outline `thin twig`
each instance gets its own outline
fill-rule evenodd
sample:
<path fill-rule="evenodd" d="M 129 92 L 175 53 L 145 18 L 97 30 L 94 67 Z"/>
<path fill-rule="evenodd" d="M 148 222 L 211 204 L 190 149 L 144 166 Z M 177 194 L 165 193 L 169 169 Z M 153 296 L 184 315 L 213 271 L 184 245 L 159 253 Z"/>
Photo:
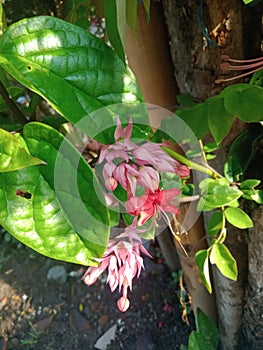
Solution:
<path fill-rule="evenodd" d="M 0 80 L 0 94 L 6 103 L 10 110 L 14 115 L 15 118 L 23 125 L 27 123 L 28 121 L 26 117 L 22 111 L 20 109 L 15 102 L 10 96 L 8 92 L 2 82 Z"/>

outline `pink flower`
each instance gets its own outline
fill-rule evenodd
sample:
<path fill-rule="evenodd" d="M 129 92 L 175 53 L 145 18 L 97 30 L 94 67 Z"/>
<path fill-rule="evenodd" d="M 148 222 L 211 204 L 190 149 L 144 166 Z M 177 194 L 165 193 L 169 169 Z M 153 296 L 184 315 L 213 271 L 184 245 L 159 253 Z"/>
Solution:
<path fill-rule="evenodd" d="M 123 130 L 122 128 L 120 120 L 118 116 L 117 115 L 116 120 L 117 126 L 114 134 L 114 138 L 116 142 L 120 140 L 128 140 L 131 138 L 132 130 L 132 118 L 130 118 L 128 126 L 126 126 Z"/>
<path fill-rule="evenodd" d="M 152 142 L 147 142 L 136 148 L 132 152 L 133 156 L 136 162 L 140 165 L 152 165 L 157 171 L 162 172 L 173 172 L 178 174 L 179 176 L 187 174 L 188 177 L 190 172 L 187 167 L 182 165 L 172 158 L 162 149 L 160 144 L 150 143 Z"/>
<path fill-rule="evenodd" d="M 262 69 L 263 69 L 263 57 L 255 58 L 256 59 L 242 60 L 232 59 L 226 55 L 222 55 L 222 61 L 226 61 L 220 65 L 222 70 L 225 71 L 242 71 L 247 70 L 248 72 L 232 77 L 225 79 L 217 79 L 214 83 L 219 83 L 231 81 L 240 78 L 247 76 L 256 72 Z M 232 66 L 231 63 L 235 63 Z"/>
<path fill-rule="evenodd" d="M 163 211 L 166 212 L 171 212 L 178 215 L 178 208 L 174 206 L 171 202 L 174 198 L 180 195 L 180 190 L 176 188 L 167 190 L 161 190 L 159 189 L 152 193 L 138 197 L 133 197 L 128 200 L 125 205 L 127 212 L 131 215 L 138 216 L 139 214 L 138 226 L 144 225 L 150 218 L 154 216 L 158 213 Z"/>
<path fill-rule="evenodd" d="M 105 182 L 105 186 L 108 190 L 113 191 L 116 189 L 117 185 L 117 181 L 114 177 L 113 174 L 116 168 L 116 167 L 113 163 L 109 162 L 108 162 L 104 165 L 103 170 L 103 177 Z"/>
<path fill-rule="evenodd" d="M 116 168 L 114 172 L 114 177 L 127 192 L 132 194 L 133 195 L 135 194 L 137 181 L 136 179 L 139 175 L 139 173 L 135 164 L 129 165 L 131 164 L 124 163 L 120 163 Z"/>
<path fill-rule="evenodd" d="M 141 166 L 139 169 L 139 171 L 138 184 L 144 186 L 146 190 L 151 190 L 149 191 L 153 192 L 159 188 L 159 184 L 160 180 L 159 174 L 155 169 L 150 166 Z"/>
<path fill-rule="evenodd" d="M 135 276 L 138 278 L 142 268 L 144 268 L 143 260 L 140 254 L 142 253 L 150 257 L 150 255 L 142 244 L 141 239 L 137 233 L 136 226 L 137 219 L 134 223 L 126 228 L 124 232 L 113 240 L 110 240 L 107 248 L 103 256 L 99 261 L 100 263 L 98 267 L 89 267 L 83 277 L 83 281 L 88 285 L 95 283 L 100 274 L 108 268 L 108 275 L 107 282 L 112 292 L 119 286 L 119 292 L 122 288 L 122 296 L 117 303 L 119 309 L 123 312 L 127 310 L 130 304 L 127 295 L 128 288 L 132 289 L 132 281 Z M 116 239 L 122 239 L 116 244 Z M 128 237 L 129 241 L 122 240 Z"/>

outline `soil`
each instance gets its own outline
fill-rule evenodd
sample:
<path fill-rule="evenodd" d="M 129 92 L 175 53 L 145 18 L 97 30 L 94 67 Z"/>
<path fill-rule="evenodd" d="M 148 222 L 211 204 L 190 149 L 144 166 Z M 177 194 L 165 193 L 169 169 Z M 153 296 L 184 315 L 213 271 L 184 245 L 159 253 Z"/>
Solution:
<path fill-rule="evenodd" d="M 85 269 L 79 266 L 49 259 L 38 254 L 14 240 L 4 239 L 0 243 L 0 350 L 74 350 L 104 349 L 111 350 L 137 350 L 180 349 L 181 344 L 187 344 L 189 335 L 193 327 L 194 322 L 192 314 L 188 315 L 190 326 L 182 321 L 182 308 L 178 298 L 180 291 L 178 284 L 164 263 L 158 246 L 153 243 L 150 249 L 154 259 L 145 258 L 145 269 L 138 280 L 134 279 L 133 290 L 129 294 L 131 306 L 125 313 L 120 312 L 115 304 L 120 296 L 119 292 L 111 293 L 106 283 L 105 274 L 93 285 L 88 287 L 80 280 Z M 63 284 L 47 279 L 47 272 L 54 266 L 65 266 L 67 281 Z M 115 338 L 111 340 L 98 341 L 110 328 L 114 331 L 116 325 Z"/>

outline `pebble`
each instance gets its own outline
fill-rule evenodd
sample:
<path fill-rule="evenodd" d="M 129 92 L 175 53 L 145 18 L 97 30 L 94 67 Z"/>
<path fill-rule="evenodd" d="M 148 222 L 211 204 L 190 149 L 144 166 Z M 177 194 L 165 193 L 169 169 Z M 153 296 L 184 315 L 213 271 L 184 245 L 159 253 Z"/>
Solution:
<path fill-rule="evenodd" d="M 66 283 L 67 279 L 67 273 L 65 268 L 63 267 L 65 266 L 57 265 L 49 269 L 47 273 L 47 279 L 55 282 L 58 284 L 62 285 Z"/>

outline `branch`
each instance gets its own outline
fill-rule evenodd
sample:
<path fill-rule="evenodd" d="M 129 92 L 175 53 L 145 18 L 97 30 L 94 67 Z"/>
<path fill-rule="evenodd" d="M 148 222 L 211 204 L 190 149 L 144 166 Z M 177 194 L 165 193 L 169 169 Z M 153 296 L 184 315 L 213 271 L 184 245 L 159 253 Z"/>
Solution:
<path fill-rule="evenodd" d="M 26 117 L 22 111 L 20 109 L 15 102 L 10 96 L 8 92 L 2 82 L 0 80 L 0 94 L 13 114 L 14 114 L 14 117 L 23 125 L 27 123 L 28 121 Z"/>

